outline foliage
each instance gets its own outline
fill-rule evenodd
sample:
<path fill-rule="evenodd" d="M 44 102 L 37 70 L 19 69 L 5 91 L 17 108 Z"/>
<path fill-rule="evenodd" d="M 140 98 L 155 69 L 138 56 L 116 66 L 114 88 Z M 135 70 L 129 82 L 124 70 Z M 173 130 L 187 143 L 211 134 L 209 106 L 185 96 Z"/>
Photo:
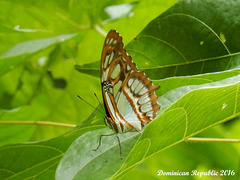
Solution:
<path fill-rule="evenodd" d="M 223 143 L 186 143 L 186 139 L 193 136 L 223 138 L 239 138 L 240 93 L 240 31 L 239 1 L 182 0 L 170 7 L 175 1 L 169 2 L 147 0 L 141 1 L 119 0 L 114 3 L 110 0 L 100 1 L 82 1 L 52 0 L 45 3 L 37 1 L 2 0 L 0 4 L 1 9 L 0 22 L 0 40 L 2 45 L 0 49 L 0 130 L 0 179 L 97 179 L 104 179 L 108 178 L 117 179 L 149 178 L 156 179 L 163 177 L 157 175 L 158 170 L 168 171 L 207 171 L 213 169 L 217 171 L 224 170 L 233 170 L 236 174 L 227 178 L 237 179 L 239 167 L 239 144 Z M 99 62 L 102 44 L 104 40 L 103 29 L 107 31 L 111 29 L 116 29 L 121 33 L 127 50 L 140 70 L 143 70 L 152 79 L 154 84 L 162 86 L 156 93 L 159 97 L 160 110 L 156 119 L 147 126 L 142 133 L 128 133 L 119 135 L 121 142 L 124 160 L 120 160 L 118 143 L 115 136 L 102 138 L 102 144 L 97 151 L 92 151 L 98 144 L 100 134 L 110 134 L 111 130 L 104 125 L 102 114 L 88 106 L 78 99 L 76 95 L 80 95 L 93 106 L 98 107 L 98 103 L 93 94 L 101 98 L 101 92 L 99 80 Z M 118 14 L 113 14 L 117 7 Z M 77 125 L 74 129 L 68 129 Z M 172 176 L 166 176 L 167 180 Z M 182 179 L 187 177 L 178 177 Z"/>

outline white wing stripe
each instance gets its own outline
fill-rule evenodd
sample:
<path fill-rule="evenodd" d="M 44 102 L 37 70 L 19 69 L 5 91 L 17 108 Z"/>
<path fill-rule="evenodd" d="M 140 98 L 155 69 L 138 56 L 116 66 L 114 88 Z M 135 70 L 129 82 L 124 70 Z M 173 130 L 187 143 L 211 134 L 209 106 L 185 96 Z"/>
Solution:
<path fill-rule="evenodd" d="M 134 80 L 133 78 L 132 78 L 128 80 L 128 87 L 130 87 Z"/>
<path fill-rule="evenodd" d="M 141 130 L 141 122 L 138 118 L 136 114 L 133 109 L 133 108 L 130 103 L 126 97 L 123 93 L 121 93 L 119 99 L 118 104 L 117 102 L 117 107 L 119 111 L 119 112 L 127 122 L 133 126 L 137 130 Z"/>
<path fill-rule="evenodd" d="M 147 92 L 146 94 L 140 97 L 138 101 L 139 104 L 143 104 L 149 101 L 150 101 L 149 95 Z"/>
<path fill-rule="evenodd" d="M 108 65 L 109 64 L 112 62 L 114 56 L 114 52 L 112 51 L 110 56 L 109 59 Z"/>
<path fill-rule="evenodd" d="M 140 108 L 142 112 L 147 112 L 151 110 L 152 110 L 152 106 L 151 102 L 149 102 L 147 103 L 142 105 L 141 108 Z"/>
<path fill-rule="evenodd" d="M 142 95 L 148 91 L 148 88 L 147 87 L 143 87 L 139 93 L 137 94 Z"/>
<path fill-rule="evenodd" d="M 131 89 L 134 93 L 135 89 L 140 82 L 138 79 L 134 79 L 136 80 L 132 83 Z"/>
<path fill-rule="evenodd" d="M 111 38 L 108 44 L 111 45 L 114 39 L 112 38 Z"/>
<path fill-rule="evenodd" d="M 117 77 L 119 74 L 121 70 L 120 64 L 117 64 L 114 69 L 111 75 L 112 80 L 113 79 L 117 78 Z"/>
<path fill-rule="evenodd" d="M 135 89 L 134 93 L 137 94 L 138 94 L 141 89 L 142 89 L 144 85 L 141 81 Z"/>

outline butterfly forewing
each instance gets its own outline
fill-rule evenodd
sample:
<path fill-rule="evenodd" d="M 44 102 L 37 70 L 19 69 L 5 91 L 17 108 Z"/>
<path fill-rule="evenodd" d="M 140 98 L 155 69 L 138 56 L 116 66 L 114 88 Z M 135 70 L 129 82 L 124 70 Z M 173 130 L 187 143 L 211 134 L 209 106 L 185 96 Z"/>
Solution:
<path fill-rule="evenodd" d="M 101 81 L 103 97 L 106 112 L 107 116 L 106 120 L 110 127 L 118 133 L 130 131 L 140 131 L 145 125 L 156 117 L 156 113 L 160 107 L 157 102 L 157 97 L 155 94 L 155 90 L 159 88 L 159 86 L 154 86 L 145 73 L 138 70 L 136 66 L 132 61 L 130 56 L 125 52 L 127 51 L 123 48 L 122 37 L 115 30 L 111 30 L 108 34 L 105 40 L 102 53 L 101 64 Z"/>

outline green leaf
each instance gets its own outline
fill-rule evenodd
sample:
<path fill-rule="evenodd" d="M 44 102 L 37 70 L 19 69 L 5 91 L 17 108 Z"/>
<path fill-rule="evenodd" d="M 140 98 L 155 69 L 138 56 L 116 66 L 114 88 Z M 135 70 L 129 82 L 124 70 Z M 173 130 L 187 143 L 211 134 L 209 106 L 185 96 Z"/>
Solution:
<path fill-rule="evenodd" d="M 175 77 L 158 80 L 153 80 L 153 83 L 161 86 L 159 90 L 156 92 L 158 96 L 161 96 L 165 94 L 170 91 L 179 87 L 190 85 L 199 85 L 214 82 L 222 80 L 230 77 L 237 76 L 240 72 L 240 70 L 239 69 L 235 69 L 237 70 L 226 71 L 215 73 L 208 73 L 199 75 L 189 76 L 185 76 Z M 159 100 L 160 102 L 162 101 L 160 100 Z"/>
<path fill-rule="evenodd" d="M 0 76 L 9 71 L 18 65 L 22 63 L 28 59 L 29 57 L 35 53 L 47 48 L 53 45 L 63 42 L 76 36 L 76 34 L 68 34 L 64 35 L 61 35 L 54 37 L 36 40 L 29 41 L 17 44 L 17 45 L 13 47 L 5 53 L 0 56 Z"/>
<path fill-rule="evenodd" d="M 59 164 L 58 168 L 56 172 L 56 179 L 94 179 L 94 177 L 98 177 L 100 179 L 104 179 L 109 177 L 109 173 L 115 173 L 120 167 L 123 162 L 120 158 L 119 145 L 115 134 L 111 136 L 107 136 L 102 138 L 101 145 L 97 151 L 92 151 L 97 147 L 100 135 L 112 134 L 112 131 L 108 128 L 103 129 L 86 133 L 74 141 L 67 151 Z M 119 135 L 121 143 L 123 158 L 125 158 L 132 148 L 139 134 L 140 133 L 127 133 Z M 89 174 L 90 169 L 97 173 Z M 107 157 L 114 157 L 110 159 Z M 110 165 L 112 167 L 109 169 Z M 77 155 L 81 154 L 81 156 Z"/>
<path fill-rule="evenodd" d="M 240 99 L 238 92 L 240 85 L 240 75 L 218 81 L 202 85 L 198 85 L 181 87 L 183 90 L 175 92 L 180 92 L 183 96 L 163 113 L 156 119 L 147 126 L 138 141 L 133 150 L 129 144 L 134 144 L 136 140 L 136 135 L 132 133 L 127 134 L 127 140 L 122 139 L 122 146 L 123 156 L 125 159 L 129 151 L 132 150 L 126 161 L 124 167 L 132 167 L 145 160 L 150 156 L 169 147 L 181 142 L 188 137 L 222 122 L 227 120 L 240 113 L 239 101 Z M 93 152 L 92 149 L 97 146 L 99 134 L 109 134 L 109 130 L 106 129 L 99 131 L 92 131 L 97 128 L 104 127 L 104 125 L 96 124 L 98 122 L 104 123 L 99 116 L 92 116 L 90 121 L 90 119 L 74 130 L 62 136 L 46 141 L 28 144 L 8 145 L 0 149 L 0 159 L 4 166 L 0 168 L 4 170 L 3 174 L 4 177 L 18 177 L 25 178 L 33 176 L 32 171 L 42 172 L 49 168 L 55 167 L 70 145 L 72 141 L 76 140 L 69 149 L 62 161 L 57 172 L 58 177 L 67 176 L 76 177 L 80 176 L 89 177 L 94 174 L 90 173 L 102 166 L 94 165 L 105 161 L 104 172 L 106 173 L 101 174 L 102 171 L 98 171 L 100 177 L 106 178 L 111 176 L 117 171 L 124 161 L 119 160 L 119 162 L 113 161 L 107 161 L 110 157 L 120 159 L 118 146 L 115 137 L 108 137 L 103 139 L 102 144 L 99 151 Z M 11 148 L 15 153 L 13 160 L 20 152 L 24 158 L 29 158 L 29 153 L 38 152 L 39 159 L 34 159 L 25 164 L 23 169 L 15 169 L 15 167 L 8 168 L 9 158 L 5 159 L 8 152 L 12 152 Z M 86 155 L 72 158 L 75 151 Z M 40 160 L 40 156 L 45 156 L 45 153 L 49 154 L 46 159 Z M 169 100 L 177 93 L 169 93 Z M 22 158 L 15 162 L 20 164 L 23 160 Z M 14 172 L 17 174 L 10 174 L 4 173 L 5 172 Z M 222 73 L 216 73 L 221 77 L 223 77 Z M 139 153 L 138 148 L 141 148 L 141 153 Z M 95 122 L 95 125 L 91 125 L 91 122 Z M 212 110 L 217 113 L 211 113 Z M 148 144 L 151 140 L 151 146 Z M 70 170 L 64 167 L 70 167 Z M 79 161 L 75 160 L 80 157 Z M 121 175 L 125 174 L 124 170 Z M 201 79 L 200 75 L 197 79 Z M 171 136 L 168 135 L 171 131 Z M 82 133 L 85 136 L 80 136 Z M 34 167 L 30 169 L 28 167 Z M 36 173 L 34 176 L 38 176 Z M 83 133 L 90 132 L 87 134 Z"/>
<path fill-rule="evenodd" d="M 240 96 L 239 92 L 240 84 L 240 76 L 239 75 L 221 81 L 207 84 L 205 87 L 200 85 L 197 89 L 189 91 L 189 87 L 183 87 L 183 91 L 187 94 L 183 96 L 165 111 L 151 123 L 147 126 L 135 145 L 124 164 L 115 176 L 115 178 L 121 176 L 135 166 L 151 156 L 183 141 L 189 137 L 193 136 L 204 130 L 213 126 L 231 119 L 240 115 Z M 140 148 L 142 152 L 135 156 L 139 151 Z M 170 94 L 169 99 L 173 96 L 175 94 Z"/>
<path fill-rule="evenodd" d="M 185 1 L 180 1 L 171 8 L 149 23 L 139 35 L 126 46 L 127 52 L 131 55 L 134 62 L 136 63 L 140 70 L 144 70 L 147 75 L 152 79 L 156 79 L 175 76 L 191 75 L 205 73 L 223 71 L 223 70 L 235 68 L 240 66 L 239 54 L 239 43 L 238 43 L 240 35 L 238 29 L 240 22 L 234 20 L 240 18 L 238 11 L 233 10 L 238 8 L 238 3 L 232 3 L 228 1 L 221 3 L 221 8 L 216 8 L 220 5 L 217 1 L 211 2 L 205 0 L 203 1 L 192 1 L 190 4 Z M 94 74 L 92 70 L 98 71 L 98 67 L 95 62 L 92 64 L 78 67 L 77 69 L 85 73 Z M 228 22 L 225 18 L 229 16 L 234 17 L 229 19 Z M 215 17 L 219 17 L 217 23 L 215 23 Z M 95 64 L 95 69 L 92 68 Z"/>
<path fill-rule="evenodd" d="M 58 163 L 61 159 L 65 152 L 76 138 L 89 131 L 92 131 L 99 128 L 103 127 L 103 125 L 98 125 L 96 122 L 95 124 L 88 121 L 86 121 L 76 128 L 69 132 L 58 137 L 44 141 L 35 142 L 31 143 L 17 144 L 9 145 L 0 147 L 0 178 L 17 179 L 35 178 L 48 179 L 54 179 L 54 172 Z M 92 116 L 93 119 L 99 118 L 95 114 L 95 113 Z M 21 166 L 18 165 L 21 164 Z"/>
<path fill-rule="evenodd" d="M 139 165 L 128 173 L 127 173 L 119 179 L 129 180 L 133 177 L 140 179 L 146 179 L 143 177 L 154 179 L 158 179 L 162 177 L 165 179 L 169 180 L 173 179 L 173 176 L 157 176 L 158 171 L 169 172 L 192 172 L 193 170 L 197 170 L 200 172 L 206 172 L 210 169 L 216 170 L 219 169 L 235 169 L 238 165 L 238 159 L 236 158 L 238 155 L 238 149 L 234 147 L 234 144 L 227 143 L 213 142 L 198 143 L 194 142 L 182 142 L 168 149 L 166 149 L 149 158 L 143 163 Z M 228 137 L 226 129 L 223 124 L 209 129 L 197 135 L 199 137 L 207 138 L 211 137 L 226 138 Z M 177 180 L 178 179 L 188 179 L 189 176 L 178 176 Z M 227 178 L 235 180 L 237 176 L 232 176 Z"/>
<path fill-rule="evenodd" d="M 29 141 L 36 127 L 27 125 L 20 125 L 22 126 L 16 125 L 10 125 L 12 126 L 6 125 L 1 125 L 0 128 L 1 133 L 0 134 L 0 145 L 11 144 L 11 143 L 24 142 Z M 26 107 L 22 107 L 10 110 L 1 110 L 0 108 L 0 117 L 1 121 L 6 121 L 12 120 L 25 121 L 30 119 L 33 120 L 37 119 L 43 115 L 38 111 L 42 109 L 37 106 L 28 107 L 30 106 L 24 106 Z"/>
<path fill-rule="evenodd" d="M 99 61 L 96 62 L 82 65 L 76 65 L 74 66 L 76 70 L 78 70 L 80 72 L 88 74 L 96 77 L 100 77 L 100 72 L 99 68 L 100 70 L 100 65 Z"/>
<path fill-rule="evenodd" d="M 168 109 L 164 111 L 161 115 L 148 125 L 143 132 L 137 142 L 136 142 L 136 135 L 132 133 L 128 134 L 127 143 L 128 144 L 136 143 L 133 148 L 128 149 L 125 145 L 126 141 L 122 141 L 123 146 L 122 151 L 128 154 L 126 161 L 118 161 L 114 159 L 120 158 L 117 147 L 117 142 L 112 143 L 115 137 L 108 137 L 104 138 L 98 152 L 94 152 L 90 151 L 98 144 L 96 137 L 102 134 L 111 134 L 107 130 L 90 132 L 76 140 L 75 141 L 66 153 L 60 163 L 57 172 L 57 179 L 87 177 L 92 177 L 97 176 L 101 179 L 109 178 L 115 174 L 117 169 L 122 166 L 116 175 L 116 177 L 124 175 L 130 169 L 157 153 L 167 149 L 183 141 L 188 138 L 213 126 L 219 124 L 232 118 L 240 115 L 240 107 L 239 103 L 240 97 L 239 91 L 240 85 L 240 74 L 223 80 L 200 85 L 184 86 L 176 89 L 159 98 L 160 104 L 162 103 L 162 99 L 168 100 Z M 219 78 L 225 76 L 221 73 L 216 73 L 214 78 Z M 99 170 L 104 163 L 104 168 L 101 172 Z M 111 164 L 108 160 L 108 157 L 112 157 Z M 77 158 L 76 154 L 83 154 Z M 196 80 L 201 79 L 200 75 Z M 215 110 L 216 114 L 211 111 Z M 126 158 L 125 153 L 123 158 Z M 185 80 L 189 82 L 187 78 Z M 110 155 L 109 153 L 114 153 Z M 92 172 L 97 172 L 93 174 Z"/>
<path fill-rule="evenodd" d="M 240 70 L 231 70 L 233 71 L 228 71 L 217 73 L 206 74 L 193 76 L 181 77 L 175 77 L 167 79 L 160 80 L 158 81 L 154 81 L 156 85 L 157 84 L 162 85 L 166 85 L 161 89 L 158 91 L 162 90 L 164 92 L 158 93 L 157 91 L 157 94 L 161 95 L 158 100 L 159 104 L 161 105 L 161 109 L 158 113 L 164 112 L 167 108 L 177 101 L 183 96 L 187 93 L 196 89 L 204 88 L 208 88 L 214 87 L 219 85 L 221 86 L 225 86 L 231 84 L 231 83 L 240 81 L 239 76 Z M 173 86 L 167 86 L 170 82 Z"/>

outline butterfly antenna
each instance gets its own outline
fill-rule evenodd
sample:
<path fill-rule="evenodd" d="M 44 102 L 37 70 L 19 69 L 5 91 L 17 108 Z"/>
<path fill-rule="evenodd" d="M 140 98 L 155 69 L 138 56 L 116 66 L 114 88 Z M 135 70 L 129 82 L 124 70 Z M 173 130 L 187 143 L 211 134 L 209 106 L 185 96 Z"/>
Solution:
<path fill-rule="evenodd" d="M 104 115 L 105 118 L 106 114 L 101 111 L 97 108 L 92 105 L 84 99 L 78 95 L 76 96 L 80 99 L 93 108 Z"/>
<path fill-rule="evenodd" d="M 99 99 L 96 94 L 95 92 L 94 94 L 101 107 L 104 112 L 105 110 L 102 105 Z"/>

